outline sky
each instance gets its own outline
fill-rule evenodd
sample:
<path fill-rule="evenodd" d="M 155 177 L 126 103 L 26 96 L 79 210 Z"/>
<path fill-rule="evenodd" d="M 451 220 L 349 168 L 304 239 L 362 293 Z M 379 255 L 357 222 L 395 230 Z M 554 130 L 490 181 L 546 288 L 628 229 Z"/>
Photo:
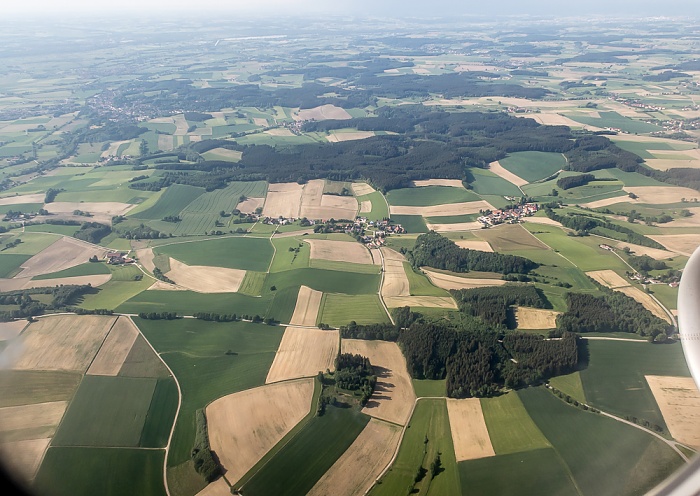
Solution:
<path fill-rule="evenodd" d="M 409 17 L 415 16 L 450 17 L 457 15 L 547 15 L 566 16 L 573 15 L 600 16 L 676 16 L 681 15 L 700 16 L 700 0 L 585 0 L 577 1 L 555 0 L 380 0 L 357 0 L 346 2 L 323 0 L 208 0 L 204 3 L 188 0 L 23 0 L 3 3 L 3 14 L 20 15 L 24 17 L 39 17 L 47 15 L 87 14 L 144 12 L 176 13 L 180 11 L 190 13 L 195 12 L 216 14 L 226 10 L 233 13 L 286 15 L 295 14 L 348 14 L 364 17 L 382 16 Z M 206 10 L 201 9 L 206 4 Z"/>

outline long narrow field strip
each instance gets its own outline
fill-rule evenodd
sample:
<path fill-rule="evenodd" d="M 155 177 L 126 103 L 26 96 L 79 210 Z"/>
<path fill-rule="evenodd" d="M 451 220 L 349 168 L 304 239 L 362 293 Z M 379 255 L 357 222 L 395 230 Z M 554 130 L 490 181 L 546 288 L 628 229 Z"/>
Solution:
<path fill-rule="evenodd" d="M 384 276 L 381 293 L 384 298 L 389 297 L 406 296 L 410 296 L 410 287 L 409 280 L 405 272 L 404 265 L 405 257 L 398 252 L 389 248 L 383 247 L 380 249 L 384 259 Z"/>
<path fill-rule="evenodd" d="M 525 330 L 556 329 L 556 317 L 562 313 L 552 310 L 524 307 L 516 307 L 514 312 L 517 329 Z"/>
<path fill-rule="evenodd" d="M 586 275 L 592 278 L 601 284 L 609 288 L 615 289 L 631 285 L 631 282 L 625 279 L 614 271 L 609 269 L 603 269 L 605 270 L 592 271 L 586 272 Z"/>
<path fill-rule="evenodd" d="M 191 266 L 183 263 L 173 258 L 170 258 L 170 264 L 171 270 L 164 274 L 179 285 L 191 290 L 202 293 L 218 293 L 237 292 L 246 275 L 246 270 L 208 266 L 194 265 Z"/>
<path fill-rule="evenodd" d="M 671 435 L 678 441 L 696 449 L 700 449 L 700 393 L 691 377 L 646 376 L 646 379 L 662 414 Z"/>
<path fill-rule="evenodd" d="M 312 496 L 325 496 L 331 494 L 335 496 L 353 496 L 367 492 L 383 469 L 389 462 L 399 442 L 401 430 L 398 426 L 372 418 L 353 443 L 316 484 L 308 494 Z"/>
<path fill-rule="evenodd" d="M 585 203 L 581 203 L 581 206 L 592 209 L 605 207 L 619 203 L 628 202 L 634 202 L 628 195 L 621 195 L 613 197 L 597 200 Z"/>
<path fill-rule="evenodd" d="M 327 138 L 328 142 L 339 142 L 355 140 L 366 139 L 376 135 L 374 131 L 357 131 L 355 132 L 334 132 L 328 135 Z"/>
<path fill-rule="evenodd" d="M 427 227 L 429 230 L 433 230 L 437 232 L 453 232 L 470 231 L 480 229 L 484 226 L 480 222 L 476 221 L 471 222 L 451 223 L 436 223 L 426 222 Z"/>
<path fill-rule="evenodd" d="M 297 183 L 281 183 L 277 184 L 269 184 L 268 191 L 263 210 L 263 215 L 271 217 L 298 218 L 299 214 L 304 186 Z"/>
<path fill-rule="evenodd" d="M 519 187 L 529 184 L 529 182 L 504 168 L 498 161 L 496 161 L 489 164 L 489 170 L 497 175 L 502 178 Z"/>
<path fill-rule="evenodd" d="M 155 269 L 154 258 L 154 254 L 152 248 L 143 248 L 135 251 L 135 254 L 138 261 L 147 271 L 151 272 Z"/>
<path fill-rule="evenodd" d="M 406 206 L 390 206 L 390 213 L 393 215 L 419 215 L 425 217 L 438 217 L 445 216 L 462 215 L 479 213 L 480 210 L 494 210 L 494 207 L 488 202 L 483 200 L 467 202 L 422 207 Z"/>
<path fill-rule="evenodd" d="M 618 242 L 613 245 L 619 249 L 629 248 L 631 252 L 638 256 L 646 255 L 657 260 L 662 260 L 667 259 L 674 256 L 674 254 L 668 251 L 634 244 L 623 242 Z"/>
<path fill-rule="evenodd" d="M 129 318 L 120 315 L 110 331 L 96 356 L 89 368 L 86 374 L 93 375 L 99 375 L 116 376 L 120 371 L 138 335 L 138 330 Z"/>
<path fill-rule="evenodd" d="M 11 196 L 0 198 L 0 206 L 24 204 L 41 203 L 43 204 L 45 199 L 45 193 L 39 193 L 37 194 L 19 195 Z"/>
<path fill-rule="evenodd" d="M 373 187 L 366 183 L 352 183 L 352 189 L 355 195 L 359 197 L 373 193 L 376 191 Z"/>
<path fill-rule="evenodd" d="M 38 439 L 24 440 L 4 443 L 0 443 L 0 456 L 5 464 L 4 468 L 9 472 L 17 476 L 19 480 L 29 482 L 34 479 L 41 464 L 51 439 L 49 438 L 40 438 Z"/>
<path fill-rule="evenodd" d="M 362 264 L 372 264 L 373 260 L 369 250 L 363 245 L 354 241 L 341 241 L 310 239 L 303 240 L 311 246 L 310 258 L 314 259 L 343 262 Z"/>
<path fill-rule="evenodd" d="M 85 263 L 91 256 L 96 256 L 100 259 L 104 258 L 108 250 L 74 238 L 66 237 L 62 237 L 48 247 L 37 254 L 22 264 L 23 270 L 16 276 L 21 278 L 32 277 L 39 275 L 57 272 Z"/>
<path fill-rule="evenodd" d="M 299 290 L 296 305 L 290 323 L 291 325 L 302 326 L 316 326 L 318 315 L 321 304 L 323 293 L 302 285 Z"/>
<path fill-rule="evenodd" d="M 461 248 L 479 251 L 488 252 L 493 252 L 493 248 L 491 246 L 487 241 L 471 239 L 465 240 L 454 240 L 455 244 Z"/>
<path fill-rule="evenodd" d="M 77 209 L 91 214 L 89 221 L 94 222 L 99 222 L 107 225 L 111 225 L 113 216 L 126 215 L 135 205 L 127 203 L 115 202 L 53 202 L 44 205 L 44 207 L 49 213 L 58 217 L 72 220 L 85 221 L 85 217 L 73 214 Z"/>
<path fill-rule="evenodd" d="M 560 222 L 554 220 L 547 217 L 542 217 L 532 216 L 530 217 L 523 217 L 522 220 L 524 222 L 538 224 L 554 226 L 559 227 L 564 227 Z"/>
<path fill-rule="evenodd" d="M 43 279 L 34 279 L 25 277 L 9 279 L 0 279 L 0 291 L 11 291 L 23 289 L 28 289 L 40 287 L 52 287 L 64 285 L 90 285 L 94 287 L 100 286 L 110 281 L 113 276 L 110 274 L 100 274 L 96 275 L 91 275 L 71 277 L 67 277 Z"/>
<path fill-rule="evenodd" d="M 344 109 L 331 104 L 326 104 L 313 108 L 300 110 L 293 114 L 293 118 L 298 121 L 311 120 L 321 121 L 330 119 L 337 120 L 347 120 L 353 117 Z"/>
<path fill-rule="evenodd" d="M 668 204 L 681 202 L 683 198 L 690 199 L 700 196 L 696 190 L 688 188 L 676 186 L 638 186 L 636 187 L 625 187 L 624 190 L 629 193 L 632 193 L 638 197 L 636 201 L 640 203 L 651 204 Z"/>
<path fill-rule="evenodd" d="M 431 296 L 396 296 L 392 297 L 384 297 L 385 304 L 389 308 L 396 308 L 405 306 L 452 309 L 458 309 L 457 305 L 453 298 L 449 297 Z"/>
<path fill-rule="evenodd" d="M 421 270 L 423 270 L 434 285 L 443 289 L 449 290 L 456 289 L 470 289 L 479 287 L 498 286 L 506 284 L 507 281 L 499 279 L 474 278 L 464 277 L 457 275 L 452 275 L 432 270 L 426 267 L 422 267 Z"/>
<path fill-rule="evenodd" d="M 623 287 L 616 289 L 619 291 L 634 299 L 640 303 L 654 315 L 671 323 L 671 319 L 670 318 L 659 304 L 648 294 L 636 287 Z"/>
<path fill-rule="evenodd" d="M 479 398 L 470 398 L 466 399 L 446 399 L 455 454 L 457 462 L 481 458 L 495 455 L 484 418 Z"/>
<path fill-rule="evenodd" d="M 334 370 L 334 362 L 338 353 L 339 339 L 339 330 L 326 330 L 292 327 L 286 327 L 286 329 L 266 379 L 266 384 L 292 379 L 315 376 L 319 371 Z"/>
<path fill-rule="evenodd" d="M 412 186 L 416 187 L 435 186 L 443 186 L 459 188 L 464 188 L 462 181 L 457 179 L 429 179 L 427 180 L 416 180 L 412 181 Z"/>
<path fill-rule="evenodd" d="M 485 422 L 489 432 L 491 442 L 496 454 L 500 455 L 537 449 L 552 446 L 535 424 L 518 396 L 514 391 L 498 397 L 480 399 Z"/>
<path fill-rule="evenodd" d="M 415 399 L 412 382 L 407 370 L 405 360 L 397 344 L 383 341 L 369 341 L 349 339 L 343 339 L 341 345 L 342 352 L 362 355 L 369 359 L 377 374 L 377 381 L 374 393 L 362 411 L 371 416 L 401 425 L 405 424 L 409 419 L 410 411 Z"/>
<path fill-rule="evenodd" d="M 89 366 L 107 334 L 116 320 L 113 316 L 85 316 L 62 315 L 43 318 L 32 324 L 0 354 L 0 359 L 13 357 L 16 361 L 10 367 L 15 370 L 55 370 L 78 371 L 84 372 Z"/>
<path fill-rule="evenodd" d="M 300 421 L 310 412 L 314 388 L 313 379 L 303 379 L 295 381 L 268 385 L 225 396 L 209 404 L 206 409 L 209 437 L 212 450 L 216 452 L 226 472 L 228 480 L 235 483 L 247 472 Z"/>
<path fill-rule="evenodd" d="M 11 440 L 13 441 L 41 437 L 48 437 L 53 435 L 68 405 L 68 401 L 55 401 L 57 402 L 38 403 L 27 405 L 0 408 L 0 442 Z M 28 432 L 29 436 L 22 436 L 22 432 L 16 431 L 30 431 L 35 430 L 35 432 Z M 36 431 L 41 433 L 37 436 Z"/>
<path fill-rule="evenodd" d="M 658 242 L 670 251 L 690 257 L 697 247 L 700 246 L 700 234 L 673 234 L 671 235 L 649 235 L 648 237 Z"/>

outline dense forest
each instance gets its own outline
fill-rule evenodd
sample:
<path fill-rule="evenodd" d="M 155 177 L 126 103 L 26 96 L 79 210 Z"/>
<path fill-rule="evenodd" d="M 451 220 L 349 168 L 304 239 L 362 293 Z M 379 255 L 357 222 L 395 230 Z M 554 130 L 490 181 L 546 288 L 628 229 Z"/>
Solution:
<path fill-rule="evenodd" d="M 416 241 L 414 247 L 406 253 L 407 260 L 416 268 L 423 266 L 463 273 L 473 271 L 495 272 L 505 274 L 515 273 L 524 274 L 538 267 L 535 262 L 523 257 L 492 252 L 485 252 L 460 248 L 451 240 L 435 232 L 419 235 Z"/>
<path fill-rule="evenodd" d="M 376 376 L 373 368 L 368 358 L 358 354 L 340 353 L 335 360 L 335 370 L 333 377 L 336 386 L 342 389 L 354 391 L 359 391 L 361 394 L 360 405 L 364 406 L 372 395 L 376 384 Z"/>
<path fill-rule="evenodd" d="M 63 285 L 54 287 L 41 287 L 29 289 L 4 292 L 0 293 L 0 305 L 7 306 L 17 306 L 17 308 L 4 310 L 0 312 L 0 321 L 9 321 L 13 319 L 26 318 L 40 315 L 49 310 L 57 311 L 61 310 L 65 310 L 71 305 L 76 304 L 81 297 L 96 290 L 90 285 Z M 47 294 L 52 296 L 52 301 L 47 304 L 32 298 L 32 295 L 45 295 Z"/>
<path fill-rule="evenodd" d="M 515 305 L 537 308 L 551 308 L 551 304 L 539 289 L 532 285 L 516 284 L 508 284 L 503 286 L 456 290 L 451 291 L 461 312 L 481 319 L 486 323 L 494 325 L 508 326 L 509 322 L 508 310 L 510 306 Z"/>

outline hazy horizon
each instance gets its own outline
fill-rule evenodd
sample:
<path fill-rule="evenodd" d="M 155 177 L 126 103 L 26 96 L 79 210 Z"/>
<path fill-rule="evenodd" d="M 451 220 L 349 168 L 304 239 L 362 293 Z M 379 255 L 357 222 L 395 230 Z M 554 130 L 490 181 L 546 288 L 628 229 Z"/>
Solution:
<path fill-rule="evenodd" d="M 503 16 L 524 15 L 547 16 L 617 16 L 644 17 L 653 16 L 700 16 L 700 3 L 696 0 L 667 0 L 662 3 L 655 0 L 591 0 L 574 4 L 551 0 L 524 1 L 520 0 L 495 0 L 472 5 L 453 0 L 436 0 L 428 4 L 424 2 L 389 0 L 379 2 L 359 0 L 350 4 L 340 4 L 317 0 L 259 0 L 255 2 L 233 2 L 222 0 L 210 0 L 204 12 L 201 6 L 188 0 L 122 0 L 117 4 L 110 2 L 97 2 L 89 0 L 66 0 L 60 3 L 50 0 L 27 0 L 3 6 L 4 14 L 28 18 L 41 17 L 48 15 L 94 15 L 122 13 L 160 13 L 166 16 L 182 13 L 215 14 L 221 12 L 247 14 L 305 15 L 334 14 L 367 17 L 381 16 L 400 17 Z"/>

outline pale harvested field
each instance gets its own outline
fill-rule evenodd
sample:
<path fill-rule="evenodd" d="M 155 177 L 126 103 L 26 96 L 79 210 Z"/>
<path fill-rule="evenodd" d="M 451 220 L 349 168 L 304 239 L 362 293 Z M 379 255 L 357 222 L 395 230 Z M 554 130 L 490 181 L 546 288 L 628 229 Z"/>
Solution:
<path fill-rule="evenodd" d="M 691 377 L 645 376 L 670 432 L 673 438 L 696 449 L 700 449 L 700 393 Z"/>
<path fill-rule="evenodd" d="M 265 198 L 246 198 L 246 200 L 237 204 L 236 208 L 242 212 L 247 214 L 255 212 L 257 208 L 263 207 L 265 202 Z"/>
<path fill-rule="evenodd" d="M 561 125 L 576 128 L 581 128 L 593 131 L 599 131 L 603 128 L 583 124 L 563 115 L 556 113 L 539 113 L 537 114 L 514 114 L 518 116 L 528 117 L 543 125 L 559 126 Z"/>
<path fill-rule="evenodd" d="M 268 125 L 268 122 L 266 118 L 253 118 L 253 121 L 256 126 L 265 127 Z"/>
<path fill-rule="evenodd" d="M 368 491 L 384 468 L 388 465 L 398 445 L 400 438 L 401 428 L 392 424 L 375 419 L 371 419 L 367 425 L 353 443 L 314 486 L 308 494 L 312 496 L 352 496 L 364 494 Z"/>
<path fill-rule="evenodd" d="M 367 213 L 371 212 L 372 208 L 372 202 L 368 200 L 367 201 L 363 201 L 360 203 L 360 207 L 359 212 L 362 213 Z"/>
<path fill-rule="evenodd" d="M 299 290 L 295 308 L 293 315 L 290 321 L 290 325 L 307 326 L 315 326 L 320 306 L 323 293 L 312 289 L 306 286 L 302 285 Z"/>
<path fill-rule="evenodd" d="M 690 256 L 700 244 L 700 234 L 675 234 L 673 235 L 647 235 L 652 239 L 658 242 L 670 251 L 683 255 Z"/>
<path fill-rule="evenodd" d="M 314 233 L 313 229 L 305 229 L 303 230 L 283 232 L 277 232 L 273 234 L 273 238 L 277 238 L 294 237 L 301 236 L 305 234 L 312 234 Z"/>
<path fill-rule="evenodd" d="M 135 251 L 135 255 L 139 262 L 147 271 L 151 272 L 155 269 L 155 265 L 153 261 L 154 255 L 152 248 L 142 248 Z"/>
<path fill-rule="evenodd" d="M 78 276 L 74 277 L 33 280 L 29 277 L 25 277 L 9 279 L 0 279 L 0 291 L 13 291 L 23 289 L 29 289 L 39 287 L 51 287 L 63 285 L 85 285 L 89 284 L 96 287 L 106 283 L 112 278 L 111 274 L 97 274 L 99 275 Z"/>
<path fill-rule="evenodd" d="M 89 366 L 116 318 L 109 316 L 87 316 L 62 315 L 42 318 L 32 324 L 0 354 L 0 360 L 10 360 L 14 362 L 10 368 L 17 370 L 71 370 L 84 372 Z"/>
<path fill-rule="evenodd" d="M 531 216 L 529 217 L 522 217 L 521 220 L 525 222 L 537 224 L 548 225 L 560 227 L 563 227 L 561 223 L 547 217 L 539 217 Z"/>
<path fill-rule="evenodd" d="M 0 457 L 7 470 L 18 478 L 18 480 L 29 482 L 33 480 L 40 466 L 51 439 L 51 438 L 36 439 L 10 442 L 0 444 Z"/>
<path fill-rule="evenodd" d="M 264 134 L 281 137 L 289 137 L 294 136 L 294 133 L 290 130 L 286 128 L 274 128 L 276 129 L 271 129 L 264 131 Z"/>
<path fill-rule="evenodd" d="M 469 289 L 481 287 L 497 286 L 504 285 L 507 281 L 500 279 L 474 278 L 462 277 L 455 275 L 451 275 L 433 271 L 426 267 L 420 268 L 423 270 L 434 285 L 443 289 L 449 290 L 454 289 Z"/>
<path fill-rule="evenodd" d="M 164 135 L 160 134 L 162 135 L 158 135 L 158 148 L 163 151 L 170 151 L 174 149 L 174 139 L 172 135 Z"/>
<path fill-rule="evenodd" d="M 446 309 L 458 309 L 458 308 L 454 300 L 450 297 L 424 296 L 396 296 L 392 297 L 384 297 L 384 302 L 388 308 L 396 308 L 405 306 L 416 307 L 443 308 Z"/>
<path fill-rule="evenodd" d="M 311 246 L 310 255 L 310 259 L 315 259 L 344 262 L 363 264 L 372 264 L 373 261 L 369 251 L 364 245 L 354 241 L 339 241 L 310 239 L 303 240 Z"/>
<path fill-rule="evenodd" d="M 689 188 L 669 186 L 645 186 L 643 187 L 625 187 L 624 190 L 633 193 L 639 197 L 637 201 L 641 203 L 654 204 L 659 204 L 678 203 L 684 198 L 689 199 L 696 198 L 700 198 L 700 192 Z"/>
<path fill-rule="evenodd" d="M 10 340 L 18 336 L 27 325 L 27 320 L 15 320 L 17 321 L 4 322 L 0 322 L 0 341 Z"/>
<path fill-rule="evenodd" d="M 302 198 L 302 194 L 304 186 L 296 183 L 279 183 L 275 184 L 270 184 L 263 211 L 263 216 L 276 217 L 295 218 L 299 217 L 299 212 Z"/>
<path fill-rule="evenodd" d="M 645 159 L 644 163 L 651 168 L 662 171 L 674 168 L 694 168 L 692 169 L 700 168 L 700 160 L 696 159 L 679 160 L 677 159 Z"/>
<path fill-rule="evenodd" d="M 101 153 L 101 158 L 107 158 L 111 156 L 117 156 L 118 151 L 119 147 L 123 144 L 129 143 L 131 140 L 126 140 L 122 141 L 118 141 L 110 143 L 108 149 Z"/>
<path fill-rule="evenodd" d="M 147 289 L 150 290 L 175 291 L 185 291 L 189 289 L 175 284 L 170 284 L 159 280 L 155 280 L 155 282 Z"/>
<path fill-rule="evenodd" d="M 19 204 L 40 203 L 44 204 L 45 194 L 41 193 L 39 194 L 19 195 L 11 196 L 0 198 L 0 205 L 14 205 Z"/>
<path fill-rule="evenodd" d="M 614 244 L 616 248 L 622 249 L 626 247 L 630 249 L 635 255 L 639 256 L 646 255 L 657 260 L 667 259 L 674 256 L 674 254 L 668 251 L 634 244 L 625 242 L 618 242 Z"/>
<path fill-rule="evenodd" d="M 455 244 L 461 248 L 466 249 L 487 252 L 493 252 L 491 245 L 487 241 L 470 239 L 468 240 L 454 240 Z"/>
<path fill-rule="evenodd" d="M 392 260 L 385 257 L 384 262 L 384 276 L 381 291 L 382 298 L 392 297 L 405 296 L 410 296 L 410 287 L 408 278 L 405 272 L 403 262 L 399 260 Z"/>
<path fill-rule="evenodd" d="M 234 484 L 247 472 L 302 419 L 309 413 L 314 389 L 314 379 L 303 379 L 295 381 L 268 385 L 225 396 L 208 405 L 206 411 L 211 449 L 217 454 L 230 482 Z"/>
<path fill-rule="evenodd" d="M 110 250 L 93 245 L 83 241 L 68 237 L 63 237 L 28 260 L 21 266 L 23 270 L 15 278 L 26 278 L 55 272 L 70 268 L 88 262 L 89 258 L 95 255 L 101 260 Z"/>
<path fill-rule="evenodd" d="M 399 424 L 404 425 L 409 419 L 410 412 L 415 399 L 412 382 L 406 368 L 406 362 L 397 344 L 392 342 L 343 339 L 341 343 L 341 348 L 343 353 L 359 354 L 368 358 L 377 373 L 377 381 L 374 393 L 362 411 L 371 416 Z"/>
<path fill-rule="evenodd" d="M 347 141 L 360 140 L 369 138 L 375 136 L 375 133 L 372 131 L 359 131 L 355 132 L 347 132 L 341 133 L 337 132 L 329 134 L 326 141 L 334 143 Z"/>
<path fill-rule="evenodd" d="M 453 179 L 430 179 L 426 180 L 416 180 L 412 182 L 413 187 L 436 186 L 444 186 L 460 188 L 464 188 L 461 180 Z"/>
<path fill-rule="evenodd" d="M 480 229 L 484 226 L 478 221 L 474 221 L 472 222 L 457 223 L 447 224 L 437 224 L 426 222 L 426 226 L 431 230 L 438 232 L 455 232 L 470 231 Z"/>
<path fill-rule="evenodd" d="M 393 249 L 386 247 L 381 247 L 380 250 L 385 260 L 391 260 L 404 262 L 406 259 L 404 255 L 397 251 Z"/>
<path fill-rule="evenodd" d="M 88 370 L 86 374 L 93 375 L 116 376 L 120 371 L 124 361 L 127 357 L 139 333 L 136 327 L 128 317 L 120 316 L 115 324 L 112 328 Z"/>
<path fill-rule="evenodd" d="M 556 317 L 562 313 L 552 310 L 524 307 L 515 307 L 515 318 L 517 325 L 517 329 L 531 330 L 550 329 L 556 328 Z"/>
<path fill-rule="evenodd" d="M 621 287 L 630 286 L 631 282 L 625 279 L 612 270 L 606 269 L 607 270 L 602 270 L 586 272 L 587 275 L 606 287 L 613 289 Z"/>
<path fill-rule="evenodd" d="M 348 112 L 341 108 L 330 104 L 325 105 L 309 109 L 302 109 L 292 116 L 296 120 L 314 120 L 319 121 L 331 119 L 336 120 L 345 120 L 353 118 Z"/>
<path fill-rule="evenodd" d="M 353 191 L 356 196 L 361 196 L 366 195 L 372 193 L 376 191 L 373 187 L 366 183 L 352 183 L 352 187 Z"/>
<path fill-rule="evenodd" d="M 640 303 L 653 314 L 658 317 L 671 323 L 670 317 L 666 313 L 652 297 L 636 287 L 628 286 L 626 287 L 617 288 L 616 290 L 621 292 L 634 299 Z"/>
<path fill-rule="evenodd" d="M 663 145 L 667 144 L 674 148 L 678 147 L 685 148 L 691 143 L 685 141 L 641 135 L 619 134 L 618 135 L 609 137 L 613 142 L 622 141 L 627 141 L 645 143 L 651 143 Z M 685 153 L 685 151 L 681 151 L 680 153 Z"/>
<path fill-rule="evenodd" d="M 196 494 L 196 496 L 231 496 L 231 489 L 227 483 L 224 477 L 221 477 L 209 484 L 203 489 Z"/>
<path fill-rule="evenodd" d="M 485 422 L 479 398 L 469 398 L 467 399 L 446 399 L 447 407 L 455 453 L 457 462 L 495 456 L 495 454 Z"/>
<path fill-rule="evenodd" d="M 667 159 L 670 157 L 683 156 L 683 159 L 679 160 L 674 160 L 672 157 L 671 160 L 683 162 L 687 160 L 688 161 L 700 161 L 700 149 L 694 148 L 695 149 L 681 150 L 651 150 L 650 152 L 655 158 L 660 159 Z"/>
<path fill-rule="evenodd" d="M 245 276 L 246 270 L 226 268 L 211 266 L 193 266 L 187 265 L 175 259 L 170 258 L 170 270 L 165 275 L 179 285 L 200 293 L 232 293 L 238 291 Z"/>
<path fill-rule="evenodd" d="M 483 200 L 477 201 L 431 206 L 424 207 L 404 206 L 390 206 L 390 213 L 397 215 L 420 215 L 426 217 L 434 217 L 473 214 L 486 209 L 494 210 L 494 206 Z"/>
<path fill-rule="evenodd" d="M 56 401 L 54 402 L 40 403 L 25 405 L 0 408 L 0 440 L 7 437 L 8 433 L 19 430 L 37 428 L 47 428 L 47 432 L 43 433 L 43 436 L 52 436 L 60 422 L 68 405 L 68 401 Z"/>
<path fill-rule="evenodd" d="M 306 217 L 310 219 L 320 219 L 327 220 L 331 218 L 338 219 L 354 219 L 358 209 L 358 205 L 357 201 L 354 197 L 333 195 L 323 195 L 325 184 L 325 180 L 311 180 L 304 185 L 299 217 Z"/>
<path fill-rule="evenodd" d="M 669 223 L 663 224 L 663 227 L 668 228 L 695 227 L 700 227 L 700 207 L 692 207 L 687 209 L 692 215 L 688 217 L 681 217 L 676 219 Z"/>
<path fill-rule="evenodd" d="M 172 134 L 175 136 L 183 136 L 187 135 L 187 133 L 189 126 L 183 114 L 179 114 L 171 117 L 172 123 L 176 125 L 176 131 Z"/>
<path fill-rule="evenodd" d="M 598 200 L 586 203 L 580 203 L 581 206 L 593 209 L 594 208 L 600 208 L 609 206 L 615 204 L 625 202 L 633 202 L 639 200 L 633 200 L 627 195 L 610 198 Z"/>
<path fill-rule="evenodd" d="M 521 178 L 515 174 L 502 167 L 499 161 L 496 161 L 489 164 L 489 170 L 507 181 L 519 187 L 529 184 L 526 180 Z"/>
<path fill-rule="evenodd" d="M 53 202 L 45 205 L 44 208 L 50 213 L 66 220 L 76 220 L 84 222 L 98 222 L 108 225 L 112 225 L 112 217 L 126 214 L 130 210 L 136 206 L 132 204 L 117 202 Z M 91 217 L 77 216 L 72 213 L 76 210 L 90 213 Z"/>
<path fill-rule="evenodd" d="M 266 384 L 293 379 L 316 376 L 319 371 L 334 370 L 334 361 L 338 353 L 339 339 L 339 331 L 296 327 L 286 327 L 286 329 L 266 379 Z"/>

